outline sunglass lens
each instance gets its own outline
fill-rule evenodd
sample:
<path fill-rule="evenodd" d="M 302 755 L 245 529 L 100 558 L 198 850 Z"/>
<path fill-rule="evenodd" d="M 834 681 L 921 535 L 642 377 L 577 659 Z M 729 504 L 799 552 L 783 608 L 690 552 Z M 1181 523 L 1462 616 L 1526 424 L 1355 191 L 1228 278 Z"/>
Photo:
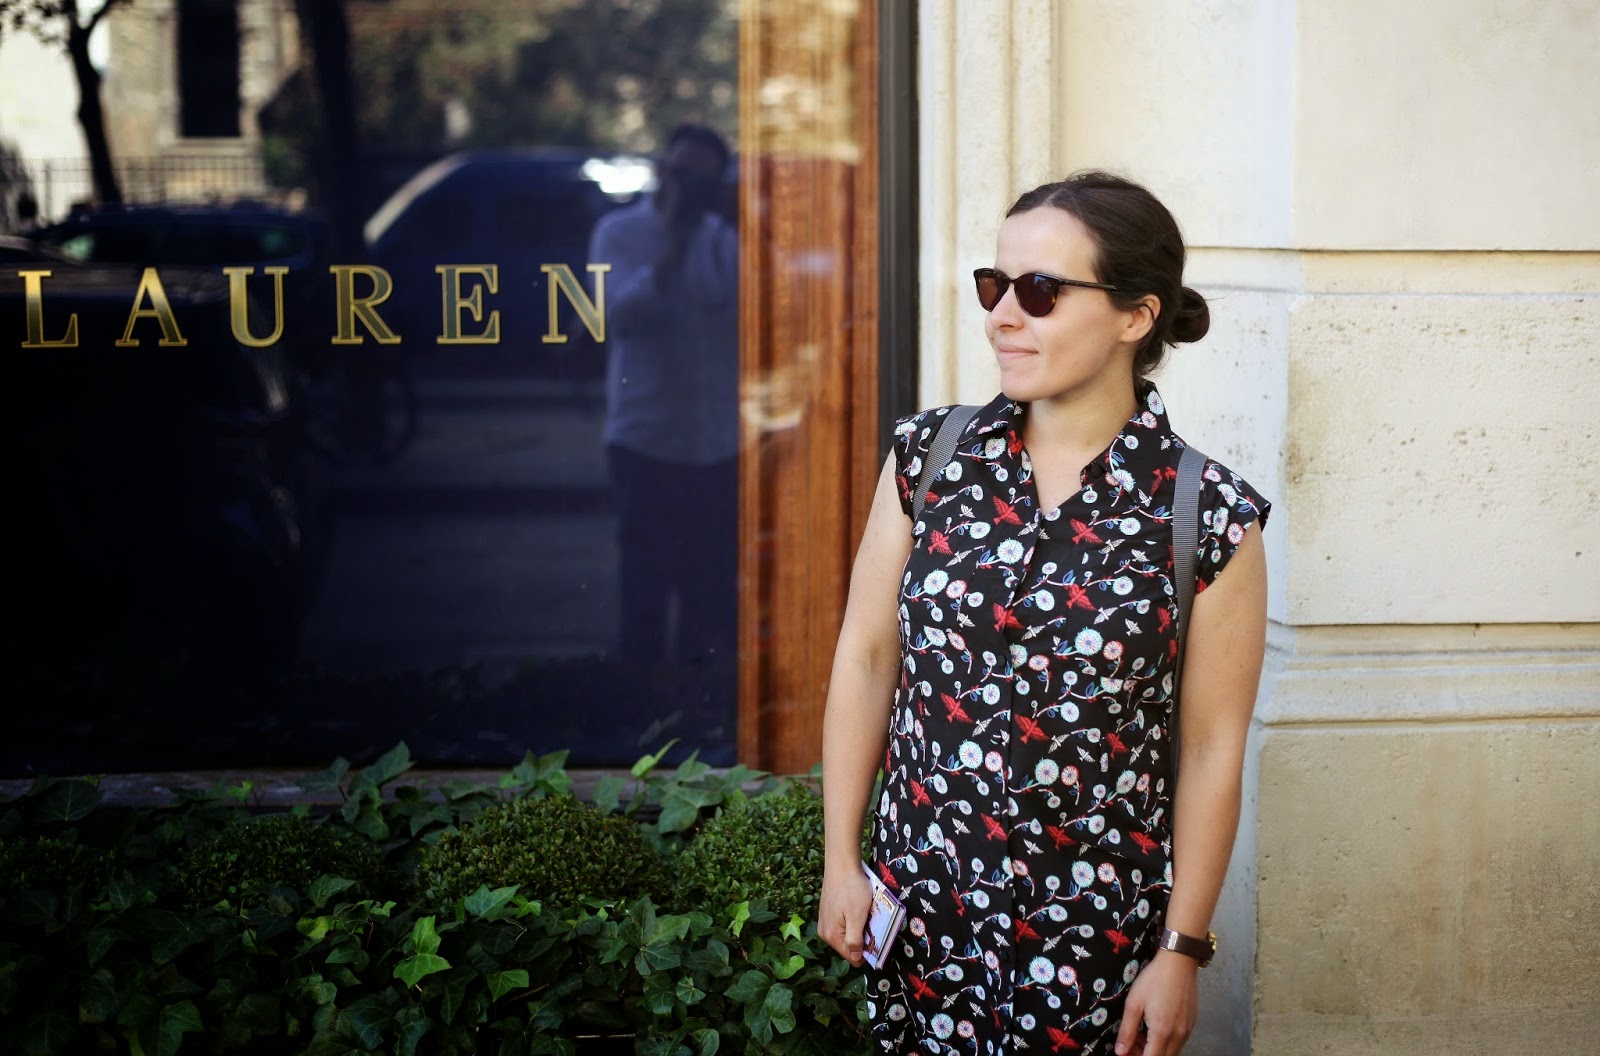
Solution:
<path fill-rule="evenodd" d="M 1055 303 L 1058 285 L 1047 276 L 1032 273 L 1015 280 L 1017 297 L 1019 305 L 1029 316 L 1040 317 L 1049 314 Z"/>
<path fill-rule="evenodd" d="M 1004 288 L 1000 282 L 998 276 L 992 272 L 981 272 L 975 275 L 978 299 L 982 308 L 986 311 L 991 311 L 1003 296 Z"/>

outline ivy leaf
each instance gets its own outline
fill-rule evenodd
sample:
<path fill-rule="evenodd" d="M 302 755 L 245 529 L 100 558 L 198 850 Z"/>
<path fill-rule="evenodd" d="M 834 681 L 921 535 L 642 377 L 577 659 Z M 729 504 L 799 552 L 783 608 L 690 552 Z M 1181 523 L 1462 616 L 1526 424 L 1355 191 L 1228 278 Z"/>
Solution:
<path fill-rule="evenodd" d="M 52 823 L 56 822 L 67 823 L 79 820 L 86 816 L 101 802 L 102 794 L 94 782 L 86 779 L 62 780 L 48 789 L 40 798 L 34 808 L 35 818 L 38 822 Z"/>
<path fill-rule="evenodd" d="M 681 962 L 681 955 L 678 945 L 688 932 L 689 918 L 679 915 L 669 915 L 649 920 L 645 926 L 642 945 L 635 960 L 635 966 L 641 976 L 677 967 Z"/>
<path fill-rule="evenodd" d="M 791 916 L 790 920 L 780 927 L 780 934 L 784 937 L 796 941 L 801 939 L 804 926 L 804 920 L 796 914 Z"/>
<path fill-rule="evenodd" d="M 440 944 L 440 938 L 435 928 L 435 915 L 429 915 L 418 919 L 413 926 L 409 941 L 410 948 L 419 954 L 435 954 Z"/>
<path fill-rule="evenodd" d="M 301 789 L 306 792 L 313 792 L 340 788 L 349 768 L 349 761 L 340 756 L 327 768 L 306 778 L 301 784 Z"/>
<path fill-rule="evenodd" d="M 620 810 L 620 795 L 624 785 L 623 779 L 616 775 L 607 775 L 598 782 L 593 793 L 593 802 L 600 809 L 608 813 Z"/>
<path fill-rule="evenodd" d="M 476 979 L 476 970 L 470 967 L 464 966 L 453 971 L 446 981 L 440 1005 L 440 1013 L 445 1023 L 454 1023 L 466 994 L 466 989 L 469 981 Z"/>
<path fill-rule="evenodd" d="M 635 762 L 630 771 L 633 777 L 642 778 L 656 768 L 660 761 L 674 745 L 678 742 L 678 738 L 673 738 L 657 752 L 652 755 L 645 755 Z"/>
<path fill-rule="evenodd" d="M 400 979 L 409 986 L 415 986 L 419 980 L 427 976 L 451 968 L 450 963 L 442 957 L 429 953 L 419 953 L 400 962 L 393 970 L 394 977 Z"/>
<path fill-rule="evenodd" d="M 23 1051 L 31 1056 L 59 1052 L 70 1039 L 75 1031 L 75 1026 L 69 1017 L 60 1011 L 52 1010 L 32 1016 L 23 1032 Z"/>
<path fill-rule="evenodd" d="M 399 1011 L 395 1018 L 397 1036 L 394 1049 L 396 1056 L 415 1056 L 419 1042 L 433 1026 L 433 1021 L 418 1006 L 406 1006 Z"/>
<path fill-rule="evenodd" d="M 198 1008 L 191 1001 L 185 1000 L 174 1004 L 163 1007 L 156 1022 L 153 1049 L 155 1056 L 175 1056 L 181 1046 L 183 1033 L 199 1033 L 204 1030 Z"/>
<path fill-rule="evenodd" d="M 407 744 L 403 740 L 360 773 L 358 780 L 378 788 L 404 773 L 412 767 L 412 761 Z"/>
<path fill-rule="evenodd" d="M 664 834 L 686 831 L 697 822 L 702 808 L 715 805 L 723 800 L 721 791 L 690 786 L 672 785 L 668 789 L 663 798 L 658 828 Z"/>
<path fill-rule="evenodd" d="M 750 918 L 750 904 L 747 899 L 732 907 L 733 917 L 732 915 L 731 930 L 735 936 L 740 936 L 743 926 Z"/>
<path fill-rule="evenodd" d="M 704 1028 L 694 1033 L 695 1040 L 698 1047 L 696 1056 L 714 1056 L 718 1051 L 720 1044 L 720 1034 L 715 1028 Z"/>
<path fill-rule="evenodd" d="M 748 1005 L 757 1004 L 764 1001 L 771 985 L 771 981 L 764 972 L 757 969 L 748 969 L 742 973 L 726 991 L 726 996 L 729 1000 Z"/>
<path fill-rule="evenodd" d="M 678 1001 L 687 1006 L 693 1006 L 706 997 L 706 991 L 700 989 L 691 978 L 678 978 L 675 995 Z"/>
<path fill-rule="evenodd" d="M 390 1010 L 384 1006 L 382 999 L 379 995 L 371 995 L 354 1003 L 347 1011 L 347 1021 L 364 1048 L 371 1050 L 376 1049 L 382 1044 L 384 1031 L 391 1021 L 392 1017 Z"/>
<path fill-rule="evenodd" d="M 497 920 L 511 914 L 507 907 L 519 889 L 516 885 L 509 885 L 491 890 L 485 885 L 481 885 L 476 891 L 465 899 L 463 905 L 468 914 L 488 920 Z"/>
<path fill-rule="evenodd" d="M 126 937 L 124 933 L 114 928 L 98 927 L 89 930 L 85 936 L 85 944 L 88 957 L 88 963 L 92 966 L 98 963 L 118 941 Z"/>
<path fill-rule="evenodd" d="M 788 1033 L 796 1027 L 796 1019 L 792 1008 L 793 1000 L 793 991 L 788 987 L 781 984 L 773 984 L 767 993 L 763 1006 L 775 1030 L 779 1033 Z"/>
<path fill-rule="evenodd" d="M 205 938 L 205 932 L 195 918 L 164 910 L 147 909 L 129 915 L 127 919 L 135 927 L 139 928 L 150 939 L 152 956 L 157 964 L 164 964 L 173 960 L 182 952 Z"/>
<path fill-rule="evenodd" d="M 497 1000 L 513 989 L 523 989 L 528 987 L 529 983 L 528 971 L 519 968 L 492 972 L 488 973 L 487 978 L 492 998 Z"/>
<path fill-rule="evenodd" d="M 333 896 L 343 892 L 355 886 L 355 880 L 324 874 L 312 883 L 308 894 L 317 908 L 322 908 Z"/>
<path fill-rule="evenodd" d="M 789 980 L 805 966 L 805 959 L 802 955 L 796 954 L 783 961 L 773 965 L 773 975 L 780 980 Z"/>

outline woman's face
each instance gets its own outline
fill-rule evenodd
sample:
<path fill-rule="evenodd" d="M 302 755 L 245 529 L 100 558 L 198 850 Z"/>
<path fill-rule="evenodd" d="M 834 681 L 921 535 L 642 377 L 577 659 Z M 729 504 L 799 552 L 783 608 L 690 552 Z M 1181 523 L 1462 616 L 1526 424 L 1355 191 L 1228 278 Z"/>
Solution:
<path fill-rule="evenodd" d="M 1052 311 L 1038 318 L 1024 313 L 1011 286 L 986 318 L 985 329 L 1001 370 L 1001 388 L 1007 397 L 1022 403 L 1068 397 L 1102 390 L 1104 386 L 1132 384 L 1132 356 L 1149 328 L 1152 313 L 1138 307 L 1132 312 L 1116 308 L 1109 291 L 1061 286 Z M 999 229 L 995 267 L 1008 276 L 1037 272 L 1059 278 L 1099 281 L 1094 271 L 1095 247 L 1088 231 L 1078 219 L 1063 210 L 1046 206 L 1008 217 Z"/>

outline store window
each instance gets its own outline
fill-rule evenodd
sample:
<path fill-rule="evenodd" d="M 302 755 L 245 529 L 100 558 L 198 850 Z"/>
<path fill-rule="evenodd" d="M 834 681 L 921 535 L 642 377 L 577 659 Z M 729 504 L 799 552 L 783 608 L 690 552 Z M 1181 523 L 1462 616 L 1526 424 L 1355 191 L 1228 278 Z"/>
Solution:
<path fill-rule="evenodd" d="M 218 199 L 79 215 L 44 232 L 86 266 L 3 288 L 0 324 L 25 333 L 24 306 L 42 310 L 18 368 L 33 399 L 7 421 L 15 480 L 40 508 L 19 540 L 29 557 L 14 596 L 29 618 L 6 677 L 33 702 L 22 735 L 0 749 L 8 773 L 318 763 L 406 743 L 430 765 L 503 765 L 531 750 L 569 749 L 571 766 L 621 767 L 669 742 L 709 762 L 801 771 L 817 760 L 826 676 L 853 555 L 881 458 L 885 409 L 909 388 L 905 362 L 881 355 L 885 260 L 882 14 L 871 4 L 766 0 L 520 5 L 411 0 L 302 4 L 286 27 L 301 40 L 256 119 L 264 183 Z M 193 28 L 222 7 L 180 4 L 179 70 L 202 69 Z M 258 244 L 266 231 L 288 248 L 270 259 L 225 248 Z"/>

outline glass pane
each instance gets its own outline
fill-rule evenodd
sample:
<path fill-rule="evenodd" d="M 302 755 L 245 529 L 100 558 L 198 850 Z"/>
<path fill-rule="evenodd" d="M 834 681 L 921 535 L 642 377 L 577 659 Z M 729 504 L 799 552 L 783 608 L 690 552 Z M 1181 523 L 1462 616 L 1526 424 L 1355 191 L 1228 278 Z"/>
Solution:
<path fill-rule="evenodd" d="M 739 480 L 739 31 L 732 2 L 459 5 L 442 0 L 293 4 L 278 31 L 240 34 L 244 120 L 231 154 L 122 160 L 123 209 L 69 208 L 64 188 L 90 186 L 87 165 L 40 179 L 42 237 L 89 263 L 56 266 L 39 287 L 44 348 L 18 349 L 6 391 L 6 470 L 29 515 L 14 520 L 11 602 L 27 618 L 6 666 L 7 699 L 30 701 L 0 751 L 3 774 L 325 762 L 334 754 L 365 758 L 403 739 L 425 763 L 506 765 L 532 750 L 571 749 L 570 765 L 626 765 L 673 739 L 711 763 L 732 763 L 736 748 Z M 24 281 L 0 271 L 0 328 L 30 334 Z M 104 100 L 111 123 L 140 118 L 120 97 Z M 112 33 L 154 32 L 157 20 L 112 21 Z M 154 85 L 148 99 L 179 107 L 175 85 Z M 222 268 L 255 265 L 243 288 L 231 285 Z M 280 323 L 270 266 L 285 268 Z"/>

